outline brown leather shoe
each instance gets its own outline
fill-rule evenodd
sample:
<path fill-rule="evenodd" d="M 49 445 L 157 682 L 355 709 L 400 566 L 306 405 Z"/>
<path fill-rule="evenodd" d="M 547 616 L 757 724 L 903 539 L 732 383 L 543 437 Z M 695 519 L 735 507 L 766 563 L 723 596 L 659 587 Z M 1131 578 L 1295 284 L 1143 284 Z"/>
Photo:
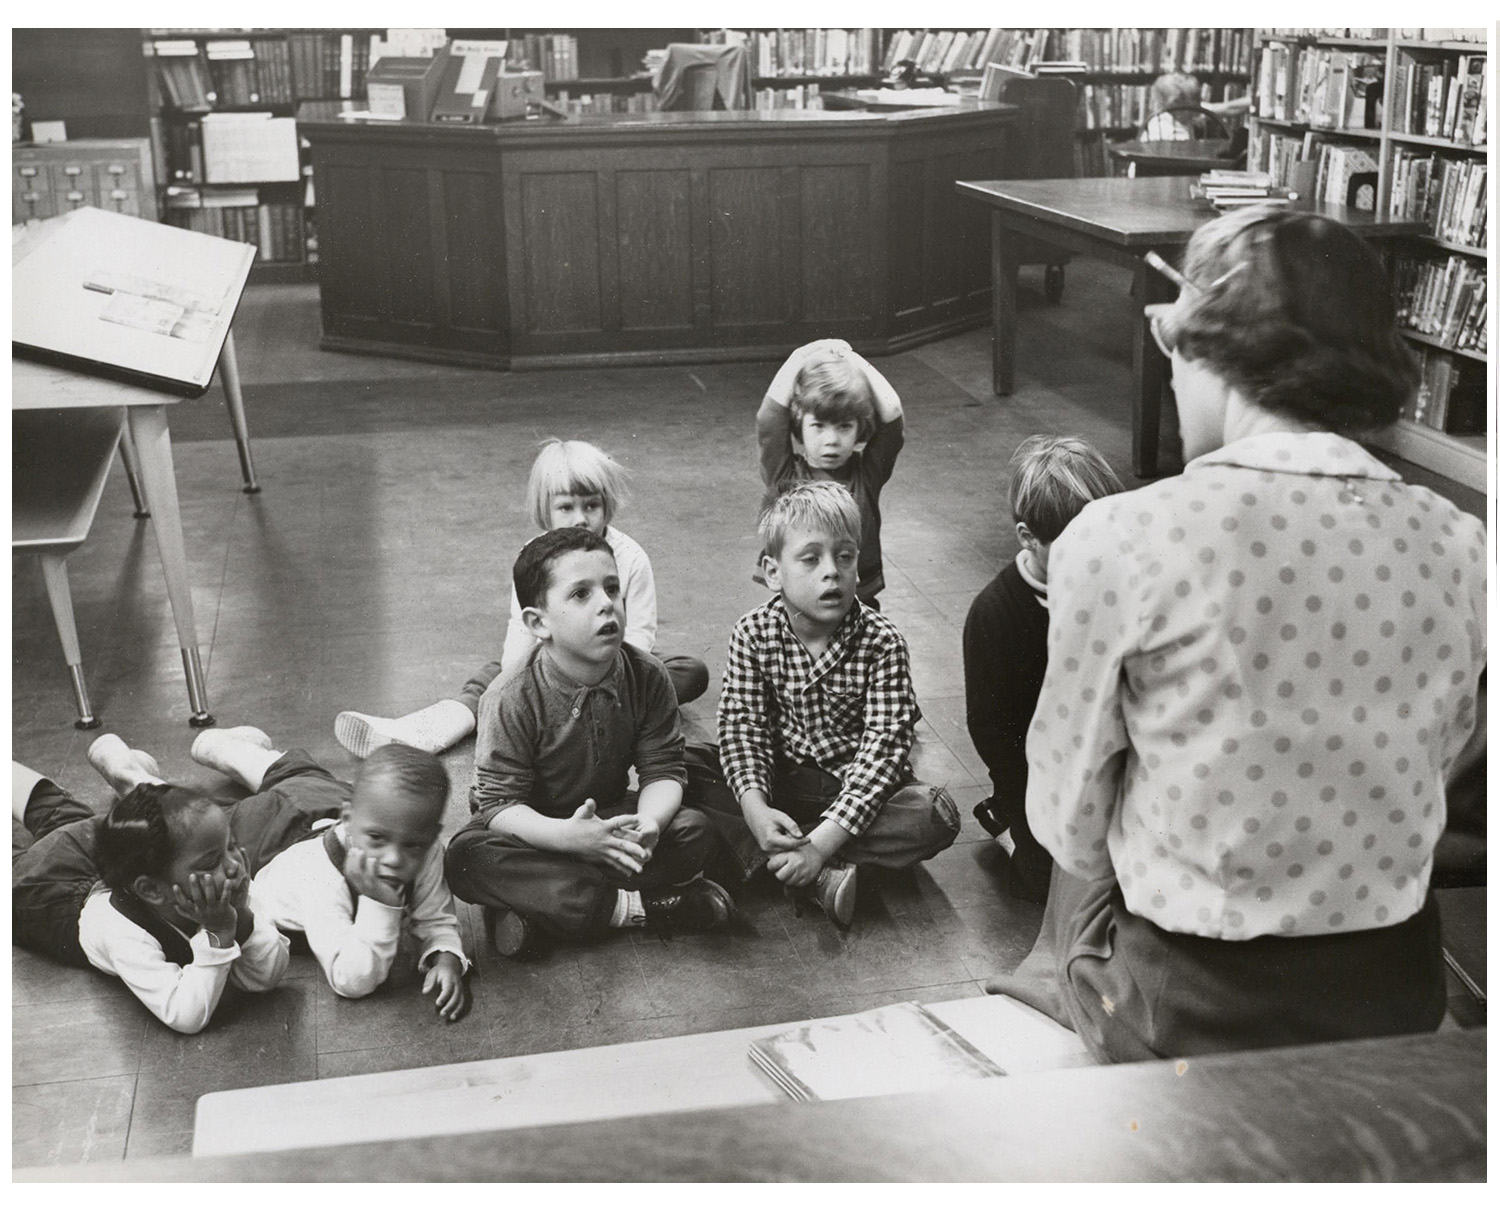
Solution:
<path fill-rule="evenodd" d="M 664 939 L 678 933 L 692 933 L 719 930 L 728 924 L 736 913 L 732 897 L 717 883 L 701 875 L 684 884 L 651 891 L 642 891 L 642 904 L 645 910 L 645 924 Z"/>

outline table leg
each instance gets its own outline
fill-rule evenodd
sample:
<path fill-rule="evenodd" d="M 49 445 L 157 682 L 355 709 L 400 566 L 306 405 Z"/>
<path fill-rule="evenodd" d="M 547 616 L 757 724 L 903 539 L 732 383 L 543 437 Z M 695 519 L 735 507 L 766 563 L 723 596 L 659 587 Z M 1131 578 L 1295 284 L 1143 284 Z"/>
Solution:
<path fill-rule="evenodd" d="M 996 395 L 1005 396 L 1013 393 L 1016 346 L 1016 318 L 1017 268 L 1014 244 L 1015 236 L 1006 229 L 999 214 L 993 214 L 992 219 L 991 246 L 992 291 L 992 371 L 993 389 Z"/>
<path fill-rule="evenodd" d="M 246 420 L 233 333 L 229 331 L 226 336 L 218 364 L 242 470 L 243 492 L 252 494 L 260 492 L 254 468 Z"/>
<path fill-rule="evenodd" d="M 1132 293 L 1138 305 L 1134 321 L 1133 344 L 1134 380 L 1132 461 L 1135 474 L 1141 477 L 1155 477 L 1158 473 L 1158 449 L 1160 437 L 1162 394 L 1166 379 L 1167 364 L 1151 334 L 1145 309 L 1148 304 L 1170 302 L 1176 290 L 1171 283 L 1141 262 L 1136 269 Z"/>
<path fill-rule="evenodd" d="M 138 519 L 150 518 L 150 514 L 142 491 L 139 470 L 139 460 L 135 450 L 130 431 L 128 427 L 121 432 L 120 452 L 128 483 L 135 506 L 134 517 Z"/>
<path fill-rule="evenodd" d="M 208 709 L 189 581 L 165 405 L 142 405 L 128 409 L 128 423 L 137 453 L 141 481 L 152 520 L 184 664 L 191 709 L 190 726 L 201 727 L 215 723 Z"/>

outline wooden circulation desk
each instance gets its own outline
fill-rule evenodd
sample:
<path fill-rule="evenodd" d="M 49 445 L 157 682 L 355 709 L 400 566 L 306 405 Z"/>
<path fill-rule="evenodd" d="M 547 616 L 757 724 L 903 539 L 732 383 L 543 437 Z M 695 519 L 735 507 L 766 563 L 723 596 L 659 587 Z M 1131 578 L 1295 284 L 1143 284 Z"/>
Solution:
<path fill-rule="evenodd" d="M 504 369 L 774 358 L 815 337 L 838 335 L 871 355 L 896 351 L 985 321 L 989 314 L 988 233 L 984 213 L 958 199 L 953 182 L 1010 176 L 1004 132 L 1018 114 L 1014 106 L 976 102 L 957 112 L 732 111 L 547 118 L 479 126 L 339 119 L 339 103 L 307 103 L 298 112 L 299 131 L 310 143 L 316 185 L 324 348 L 412 357 Z"/>

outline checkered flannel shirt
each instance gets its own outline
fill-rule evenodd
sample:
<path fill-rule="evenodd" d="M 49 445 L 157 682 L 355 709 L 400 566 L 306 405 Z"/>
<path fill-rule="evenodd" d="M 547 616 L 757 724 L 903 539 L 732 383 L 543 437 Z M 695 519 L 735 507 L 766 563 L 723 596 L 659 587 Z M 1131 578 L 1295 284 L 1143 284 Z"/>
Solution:
<path fill-rule="evenodd" d="M 856 836 L 864 832 L 884 802 L 913 777 L 909 756 L 920 711 L 912 687 L 906 641 L 890 621 L 856 601 L 822 655 L 814 660 L 794 634 L 780 595 L 739 619 L 731 636 L 718 714 L 721 761 L 728 783 L 737 797 L 756 789 L 771 801 L 777 762 L 809 762 L 842 779 L 843 789 L 824 815 Z"/>

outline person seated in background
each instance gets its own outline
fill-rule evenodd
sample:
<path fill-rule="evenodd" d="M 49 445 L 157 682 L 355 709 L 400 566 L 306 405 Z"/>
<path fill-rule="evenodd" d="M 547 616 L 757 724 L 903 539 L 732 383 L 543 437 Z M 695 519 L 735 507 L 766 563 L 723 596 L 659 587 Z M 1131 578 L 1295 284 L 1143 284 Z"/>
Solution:
<path fill-rule="evenodd" d="M 1035 434 L 1016 448 L 1009 466 L 1009 501 L 1021 552 L 973 600 L 963 631 L 964 676 L 968 732 L 990 775 L 994 792 L 974 808 L 974 817 L 995 838 L 1009 831 L 1012 844 L 1009 892 L 1028 901 L 1045 902 L 1051 871 L 1051 856 L 1034 840 L 1026 820 L 1026 737 L 1047 670 L 1048 597 L 1047 578 L 1049 549 L 1071 520 L 1088 502 L 1123 491 L 1123 485 L 1100 453 L 1082 438 Z"/>
<path fill-rule="evenodd" d="M 832 921 L 847 928 L 854 912 L 858 863 L 899 870 L 929 858 L 950 845 L 959 830 L 959 815 L 947 791 L 916 781 L 910 762 L 915 724 L 921 715 L 912 686 L 906 642 L 891 622 L 856 598 L 861 519 L 847 488 L 826 480 L 797 485 L 776 500 L 759 522 L 763 574 L 775 597 L 739 620 L 731 636 L 719 709 L 719 745 L 689 748 L 689 798 L 709 815 L 729 845 L 747 879 L 766 867 L 789 890 L 809 891 Z"/>
<path fill-rule="evenodd" d="M 775 375 L 757 412 L 756 427 L 761 476 L 766 489 L 762 511 L 789 487 L 812 480 L 833 480 L 845 485 L 856 501 L 861 518 L 857 595 L 864 604 L 879 611 L 878 594 L 884 586 L 879 499 L 904 443 L 904 415 L 900 398 L 887 380 L 843 340 L 826 338 L 795 349 Z"/>
<path fill-rule="evenodd" d="M 1202 107 L 1202 86 L 1197 77 L 1178 71 L 1159 76 L 1149 88 L 1150 114 L 1138 137 L 1141 142 L 1172 142 L 1204 139 L 1206 132 L 1202 115 L 1192 112 Z"/>
<path fill-rule="evenodd" d="M 192 747 L 193 760 L 226 775 L 262 795 L 286 788 L 289 775 L 299 776 L 311 794 L 296 816 L 303 827 L 292 840 L 277 825 L 275 850 L 262 844 L 256 878 L 268 912 L 283 931 L 301 932 L 335 994 L 354 1000 L 369 995 L 388 978 L 405 926 L 421 948 L 416 967 L 425 975 L 421 993 L 433 995 L 438 1016 L 447 1021 L 459 1021 L 469 1010 L 468 960 L 463 949 L 453 899 L 444 881 L 439 833 L 450 787 L 447 774 L 436 756 L 398 742 L 375 749 L 360 767 L 352 786 L 333 777 L 301 750 L 277 751 L 268 736 L 253 726 L 201 731 Z"/>
<path fill-rule="evenodd" d="M 446 863 L 449 881 L 459 896 L 482 907 L 487 932 L 501 956 L 528 957 L 547 938 L 594 940 L 612 929 L 648 926 L 661 934 L 722 929 L 732 920 L 735 906 L 726 891 L 702 875 L 715 840 L 705 816 L 683 805 L 683 742 L 672 683 L 660 659 L 625 641 L 620 576 L 608 542 L 588 528 L 563 527 L 534 538 L 522 548 L 512 576 L 525 623 L 536 641 L 514 679 L 494 682 L 480 701 L 471 819 L 450 841 Z M 638 778 L 638 792 L 627 791 L 632 766 Z"/>

